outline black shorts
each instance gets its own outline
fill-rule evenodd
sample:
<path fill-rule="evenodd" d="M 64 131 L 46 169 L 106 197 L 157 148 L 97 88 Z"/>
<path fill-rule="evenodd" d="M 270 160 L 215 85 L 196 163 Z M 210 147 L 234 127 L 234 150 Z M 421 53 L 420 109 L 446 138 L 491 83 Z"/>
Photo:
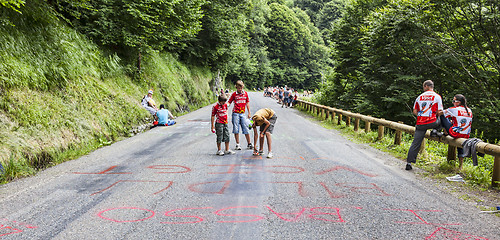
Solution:
<path fill-rule="evenodd" d="M 269 119 L 267 120 L 270 122 L 270 126 L 266 129 L 266 132 L 268 132 L 272 134 L 277 118 L 276 114 L 275 114 Z M 263 123 L 260 127 L 260 132 L 264 132 L 263 131 L 265 127 L 265 126 Z"/>

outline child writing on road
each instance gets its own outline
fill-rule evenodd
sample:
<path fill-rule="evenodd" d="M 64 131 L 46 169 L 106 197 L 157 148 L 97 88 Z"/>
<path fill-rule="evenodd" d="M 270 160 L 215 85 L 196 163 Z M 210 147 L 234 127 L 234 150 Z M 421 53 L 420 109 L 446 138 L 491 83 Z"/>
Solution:
<path fill-rule="evenodd" d="M 262 155 L 263 153 L 264 135 L 267 139 L 268 153 L 267 158 L 273 158 L 272 147 L 271 149 L 272 140 L 271 138 L 275 123 L 276 123 L 277 117 L 274 111 L 268 108 L 264 108 L 259 110 L 252 116 L 253 124 L 252 128 L 254 129 L 254 155 Z M 260 150 L 257 150 L 257 138 L 259 138 Z M 256 126 L 260 126 L 260 132 L 258 136 Z"/>
<path fill-rule="evenodd" d="M 218 103 L 215 104 L 212 109 L 211 120 L 211 128 L 212 132 L 216 133 L 217 137 L 217 146 L 218 150 L 216 154 L 222 156 L 225 154 L 234 154 L 234 152 L 229 149 L 229 143 L 230 137 L 228 127 L 228 119 L 227 115 L 228 105 L 226 104 L 227 98 L 225 94 L 221 94 L 218 98 Z M 221 143 L 225 141 L 225 153 L 221 149 Z"/>

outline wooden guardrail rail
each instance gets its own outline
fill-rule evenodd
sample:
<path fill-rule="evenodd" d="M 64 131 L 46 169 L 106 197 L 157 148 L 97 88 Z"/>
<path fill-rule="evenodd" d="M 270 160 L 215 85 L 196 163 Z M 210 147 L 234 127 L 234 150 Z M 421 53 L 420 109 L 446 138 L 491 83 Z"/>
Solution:
<path fill-rule="evenodd" d="M 401 137 L 402 131 L 413 135 L 415 130 L 414 126 L 405 125 L 401 122 L 395 122 L 364 115 L 361 114 L 325 106 L 298 99 L 297 101 L 300 106 L 318 115 L 322 118 L 331 118 L 334 123 L 341 125 L 344 116 L 347 127 L 350 126 L 352 117 L 354 120 L 354 131 L 358 131 L 360 119 L 365 122 L 365 132 L 371 131 L 371 123 L 378 125 L 378 140 L 382 139 L 384 136 L 384 127 L 392 129 L 396 131 L 394 144 L 399 145 L 401 142 Z M 476 146 L 476 151 L 486 154 L 494 156 L 494 163 L 492 181 L 492 186 L 496 187 L 500 186 L 500 145 L 492 144 L 483 142 L 479 142 Z M 448 160 L 456 160 L 456 147 L 462 147 L 462 143 L 468 139 L 461 138 L 454 138 L 450 136 L 436 137 L 430 137 L 430 131 L 427 131 L 425 138 L 448 144 Z M 425 140 L 422 144 L 422 148 L 425 148 Z M 337 117 L 337 121 L 335 122 L 335 117 Z"/>

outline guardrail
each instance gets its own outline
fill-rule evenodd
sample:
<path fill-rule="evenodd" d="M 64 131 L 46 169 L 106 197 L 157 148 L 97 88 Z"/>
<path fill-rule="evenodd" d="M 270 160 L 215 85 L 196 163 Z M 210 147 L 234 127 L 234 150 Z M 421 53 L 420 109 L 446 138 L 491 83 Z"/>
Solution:
<path fill-rule="evenodd" d="M 348 127 L 351 125 L 351 119 L 354 118 L 354 131 L 359 131 L 359 124 L 361 120 L 365 122 L 365 132 L 371 131 L 371 123 L 378 125 L 378 141 L 384 137 L 384 128 L 386 127 L 396 131 L 395 136 L 394 145 L 401 145 L 402 131 L 413 135 L 416 127 L 403 124 L 402 122 L 395 122 L 364 115 L 321 105 L 298 99 L 297 101 L 299 105 L 309 111 L 311 111 L 323 118 L 327 119 L 331 117 L 332 121 L 335 121 L 335 117 L 337 117 L 337 124 L 341 124 L 345 115 L 345 122 Z M 476 145 L 476 151 L 486 154 L 494 156 L 494 163 L 492 181 L 492 186 L 496 187 L 500 186 L 500 145 L 481 142 Z M 462 147 L 462 143 L 467 139 L 461 138 L 454 138 L 450 136 L 436 137 L 430 137 L 430 131 L 427 132 L 424 138 L 448 144 L 448 161 L 456 159 L 456 147 Z M 425 149 L 425 139 L 424 140 L 421 147 L 421 150 Z"/>

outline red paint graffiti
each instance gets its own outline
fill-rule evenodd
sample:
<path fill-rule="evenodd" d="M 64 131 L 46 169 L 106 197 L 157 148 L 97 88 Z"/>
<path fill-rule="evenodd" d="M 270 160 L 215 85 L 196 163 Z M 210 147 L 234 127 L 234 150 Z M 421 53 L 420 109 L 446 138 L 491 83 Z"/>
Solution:
<path fill-rule="evenodd" d="M 154 165 L 152 166 L 148 166 L 147 168 L 160 170 L 164 170 L 179 169 L 177 168 L 184 169 L 179 171 L 160 172 L 156 172 L 157 174 L 174 173 L 186 173 L 191 171 L 191 169 L 187 167 L 179 165 Z"/>
<path fill-rule="evenodd" d="M 155 195 L 171 187 L 173 183 L 172 181 L 154 181 L 136 180 L 120 180 L 105 188 L 97 192 L 91 194 L 91 196 L 94 195 L 101 193 L 113 187 L 119 183 L 126 183 L 130 182 L 139 183 L 168 183 L 168 185 L 164 188 L 152 194 L 154 194 Z"/>
<path fill-rule="evenodd" d="M 419 216 L 416 212 L 441 212 L 441 210 L 419 210 L 401 209 L 386 209 L 384 210 L 391 211 L 405 211 L 413 213 L 420 221 L 418 222 L 410 222 L 396 221 L 396 223 L 409 224 L 416 224 L 435 225 L 462 225 L 459 223 L 431 223 L 426 221 L 423 217 Z"/>
<path fill-rule="evenodd" d="M 429 240 L 442 240 L 440 239 L 446 240 L 450 239 L 455 240 L 487 240 L 487 238 L 479 237 L 470 235 L 448 229 L 441 227 L 438 228 L 438 229 L 429 236 L 424 239 Z"/>
<path fill-rule="evenodd" d="M 279 212 L 268 206 L 264 206 L 279 219 L 288 222 L 296 222 L 300 220 L 302 216 L 306 216 L 306 219 L 320 221 L 341 223 L 346 221 L 341 216 L 339 208 L 329 207 L 325 207 L 303 208 L 296 212 Z M 156 215 L 154 211 L 149 209 L 134 207 L 120 207 L 104 210 L 98 213 L 97 216 L 105 220 L 119 223 L 134 222 L 141 222 L 152 218 Z M 267 218 L 259 215 L 247 213 L 248 209 L 259 209 L 259 206 L 234 206 L 219 209 L 212 213 L 216 216 L 231 219 L 223 220 L 217 220 L 218 223 L 243 223 L 260 221 Z M 192 208 L 183 208 L 170 210 L 165 212 L 164 216 L 170 218 L 177 218 L 188 219 L 191 221 L 162 221 L 161 224 L 193 224 L 202 222 L 207 219 L 200 213 L 194 215 L 178 214 L 179 212 L 186 211 L 192 212 L 198 210 L 202 210 L 213 209 L 213 207 L 196 207 Z M 129 211 L 133 211 L 132 215 L 140 217 L 135 218 L 126 214 Z M 146 217 L 142 217 L 145 214 L 150 215 Z M 304 214 L 308 211 L 308 215 Z M 293 217 L 287 217 L 291 215 Z"/>
<path fill-rule="evenodd" d="M 144 221 L 151 218 L 155 215 L 154 211 L 148 209 L 133 207 L 117 207 L 119 208 L 114 208 L 105 210 L 98 213 L 98 216 L 103 219 L 119 223 L 132 222 L 137 222 Z M 144 212 L 149 212 L 151 215 L 147 217 L 144 218 L 134 219 L 125 220 L 125 219 L 120 220 L 109 217 L 104 216 L 105 213 L 112 212 L 120 211 L 121 210 L 138 210 Z"/>
<path fill-rule="evenodd" d="M 19 233 L 23 232 L 22 230 L 14 228 L 10 226 L 7 226 L 0 224 L 0 238 L 1 236 L 5 236 L 7 235 Z"/>
<path fill-rule="evenodd" d="M 103 171 L 95 173 L 88 173 L 74 172 L 74 174 L 99 174 L 97 175 L 104 174 L 133 174 L 130 172 L 111 172 L 113 169 L 117 167 L 118 166 L 111 166 L 111 167 Z"/>

